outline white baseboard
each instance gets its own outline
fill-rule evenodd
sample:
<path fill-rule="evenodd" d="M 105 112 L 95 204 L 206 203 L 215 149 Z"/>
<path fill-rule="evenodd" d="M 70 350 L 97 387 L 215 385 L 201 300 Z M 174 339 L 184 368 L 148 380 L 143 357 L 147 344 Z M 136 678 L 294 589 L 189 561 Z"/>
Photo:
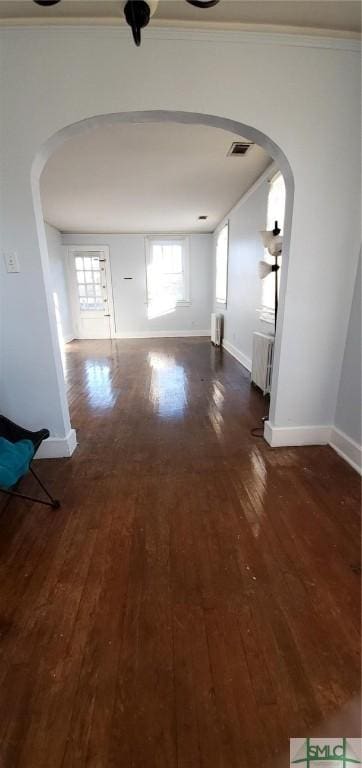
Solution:
<path fill-rule="evenodd" d="M 264 437 L 271 447 L 287 447 L 309 445 L 329 445 L 360 474 L 362 474 L 362 447 L 351 438 L 334 426 L 310 426 L 278 427 L 273 425 L 267 420 L 264 426 Z"/>
<path fill-rule="evenodd" d="M 360 474 L 362 474 L 362 446 L 360 445 L 336 427 L 333 427 L 331 431 L 330 442 L 331 447 Z"/>
<path fill-rule="evenodd" d="M 69 457 L 73 454 L 77 444 L 75 429 L 71 429 L 66 437 L 62 438 L 54 437 L 50 437 L 42 443 L 36 455 L 36 459 L 60 458 Z"/>
<path fill-rule="evenodd" d="M 128 332 L 118 332 L 115 337 L 118 339 L 137 339 L 160 338 L 168 338 L 191 337 L 210 337 L 211 332 L 209 328 L 206 330 L 181 330 L 159 331 L 150 331 Z"/>
<path fill-rule="evenodd" d="M 242 353 L 239 349 L 229 342 L 224 339 L 223 338 L 222 345 L 226 350 L 228 352 L 244 367 L 251 373 L 252 363 L 251 359 Z"/>
<path fill-rule="evenodd" d="M 72 334 L 70 334 L 65 336 L 64 335 L 63 340 L 64 344 L 70 343 L 71 341 L 75 340 L 75 336 Z"/>
<path fill-rule="evenodd" d="M 270 421 L 266 421 L 264 425 L 264 437 L 271 447 L 281 447 L 311 445 L 325 445 L 329 443 L 331 432 L 331 427 L 322 425 L 316 426 L 306 426 L 280 427 L 272 425 Z"/>

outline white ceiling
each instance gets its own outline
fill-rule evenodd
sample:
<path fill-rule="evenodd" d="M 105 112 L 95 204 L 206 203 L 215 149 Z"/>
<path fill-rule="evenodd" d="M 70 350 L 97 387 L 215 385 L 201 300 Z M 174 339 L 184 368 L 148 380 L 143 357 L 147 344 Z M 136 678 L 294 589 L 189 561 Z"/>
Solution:
<path fill-rule="evenodd" d="M 143 124 L 122 124 L 99 128 L 67 141 L 48 161 L 41 178 L 41 193 L 45 220 L 64 232 L 210 232 L 272 161 L 265 151 L 257 145 L 251 146 L 244 157 L 227 157 L 232 141 L 241 140 L 240 136 L 216 128 L 168 123 Z M 207 222 L 198 220 L 199 215 L 207 215 Z"/>
<path fill-rule="evenodd" d="M 184 0 L 160 0 L 159 5 L 150 25 L 165 24 L 193 24 L 197 26 L 214 25 L 219 27 L 245 25 L 272 26 L 293 28 L 297 31 L 301 29 L 334 30 L 358 33 L 361 29 L 361 4 L 356 0 L 222 0 L 215 8 L 199 9 L 190 5 Z M 4 23 L 15 23 L 17 19 L 22 21 L 55 23 L 59 20 L 72 22 L 89 20 L 108 21 L 119 21 L 121 13 L 121 3 L 117 0 L 64 0 L 55 6 L 44 8 L 38 6 L 31 0 L 0 0 L 0 20 Z"/>

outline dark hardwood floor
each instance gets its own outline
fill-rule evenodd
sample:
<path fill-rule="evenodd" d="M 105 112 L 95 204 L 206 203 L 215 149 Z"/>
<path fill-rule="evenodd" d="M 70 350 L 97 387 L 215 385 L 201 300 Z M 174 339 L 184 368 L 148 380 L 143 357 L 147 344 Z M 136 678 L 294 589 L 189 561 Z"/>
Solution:
<path fill-rule="evenodd" d="M 67 374 L 72 421 L 80 443 L 72 459 L 39 461 L 36 468 L 62 502 L 60 511 L 12 500 L 0 513 L 0 767 L 12 768 L 287 768 L 290 736 L 358 736 L 360 657 L 360 484 L 358 475 L 328 447 L 274 449 L 249 434 L 264 412 L 263 397 L 251 388 L 245 371 L 228 353 L 213 349 L 205 338 L 73 343 L 67 346 Z M 23 484 L 24 491 L 34 490 L 30 476 Z"/>

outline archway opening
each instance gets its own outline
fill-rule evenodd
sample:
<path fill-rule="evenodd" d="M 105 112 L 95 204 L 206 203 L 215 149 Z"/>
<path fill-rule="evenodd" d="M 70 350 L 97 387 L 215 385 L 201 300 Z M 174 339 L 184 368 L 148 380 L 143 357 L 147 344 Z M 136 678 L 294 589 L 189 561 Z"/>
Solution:
<path fill-rule="evenodd" d="M 40 177 L 51 157 L 67 142 L 105 127 L 109 128 L 119 125 L 142 125 L 161 124 L 165 125 L 174 124 L 190 126 L 201 126 L 221 130 L 252 142 L 265 150 L 275 164 L 275 170 L 279 170 L 284 179 L 286 191 L 286 203 L 284 223 L 283 264 L 280 283 L 278 320 L 275 337 L 273 372 L 270 397 L 270 417 L 272 421 L 278 389 L 278 377 L 281 337 L 283 332 L 284 302 L 287 283 L 290 238 L 294 189 L 293 175 L 288 160 L 279 146 L 271 139 L 260 131 L 250 126 L 228 119 L 211 115 L 184 112 L 164 111 L 148 111 L 146 112 L 129 112 L 95 116 L 66 127 L 50 137 L 37 154 L 32 167 L 32 184 L 36 217 L 42 261 L 48 294 L 52 294 L 50 285 L 47 241 L 44 228 L 44 221 L 40 189 Z M 59 373 L 59 387 L 64 389 L 61 373 L 59 334 L 59 311 L 57 316 L 57 308 L 50 299 L 49 304 L 50 321 L 53 327 L 53 338 Z"/>

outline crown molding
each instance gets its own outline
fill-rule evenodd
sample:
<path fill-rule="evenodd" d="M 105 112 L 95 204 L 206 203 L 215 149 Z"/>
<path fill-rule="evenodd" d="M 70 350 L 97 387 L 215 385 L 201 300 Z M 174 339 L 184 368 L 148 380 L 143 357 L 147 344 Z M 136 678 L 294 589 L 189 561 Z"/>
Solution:
<path fill-rule="evenodd" d="M 181 22 L 174 23 L 158 21 L 156 26 L 151 26 L 143 31 L 143 40 L 181 40 L 203 42 L 245 44 L 278 45 L 332 49 L 361 53 L 361 36 L 353 32 L 332 30 L 310 29 L 269 25 L 245 24 L 225 24 L 221 27 L 211 23 L 205 23 L 202 28 L 193 23 Z M 39 29 L 58 30 L 63 28 L 69 31 L 72 29 L 85 31 L 98 28 L 113 33 L 119 37 L 129 37 L 130 32 L 122 19 L 106 18 L 55 18 L 51 20 L 47 18 L 30 18 L 8 19 L 0 18 L 0 31 Z"/>

